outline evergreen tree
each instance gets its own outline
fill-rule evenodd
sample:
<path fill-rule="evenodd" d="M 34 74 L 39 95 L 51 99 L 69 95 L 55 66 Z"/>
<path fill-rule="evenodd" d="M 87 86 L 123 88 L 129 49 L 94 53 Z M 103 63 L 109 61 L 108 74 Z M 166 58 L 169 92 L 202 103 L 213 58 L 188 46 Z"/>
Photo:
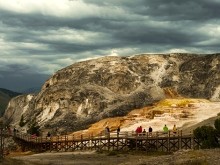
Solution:
<path fill-rule="evenodd" d="M 214 125 L 217 131 L 218 135 L 219 138 L 220 136 L 220 118 L 219 118 L 215 120 Z"/>
<path fill-rule="evenodd" d="M 19 126 L 22 127 L 25 125 L 24 118 L 22 114 L 19 124 Z"/>
<path fill-rule="evenodd" d="M 204 126 L 196 128 L 193 132 L 194 136 L 201 142 L 201 147 L 204 148 L 214 148 L 219 146 L 218 140 L 217 137 L 217 133 L 216 129 L 212 128 L 214 127 L 208 126 Z"/>

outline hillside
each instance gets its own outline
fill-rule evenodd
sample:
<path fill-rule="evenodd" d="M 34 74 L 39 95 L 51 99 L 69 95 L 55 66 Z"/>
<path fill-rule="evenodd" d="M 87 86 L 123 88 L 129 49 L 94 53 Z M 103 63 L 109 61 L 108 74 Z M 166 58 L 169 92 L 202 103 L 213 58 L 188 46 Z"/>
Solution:
<path fill-rule="evenodd" d="M 91 60 L 75 63 L 54 73 L 54 75 L 44 83 L 39 93 L 35 95 L 25 95 L 17 97 L 11 100 L 10 104 L 4 116 L 5 121 L 10 120 L 10 124 L 17 127 L 21 130 L 27 130 L 33 124 L 39 125 L 42 130 L 49 130 L 53 131 L 56 127 L 61 133 L 81 130 L 87 128 L 92 124 L 103 119 L 113 117 L 118 117 L 126 115 L 134 109 L 139 109 L 144 107 L 151 106 L 158 101 L 169 98 L 191 98 L 206 99 L 214 101 L 220 101 L 220 54 L 214 54 L 203 55 L 193 54 L 142 54 L 140 55 L 123 57 L 109 56 Z M 22 114 L 26 125 L 20 129 L 19 124 Z"/>
<path fill-rule="evenodd" d="M 12 98 L 21 94 L 21 93 L 14 92 L 6 89 L 0 88 L 0 117 L 2 117 L 4 113 L 11 98 Z"/>
<path fill-rule="evenodd" d="M 135 131 L 137 127 L 142 126 L 142 128 L 148 130 L 149 126 L 153 127 L 153 131 L 161 131 L 165 123 L 171 131 L 174 124 L 175 124 L 179 130 L 183 130 L 183 133 L 189 133 L 194 129 L 200 126 L 205 125 L 213 125 L 215 119 L 220 118 L 220 102 L 211 102 L 205 99 L 180 98 L 173 99 L 165 99 L 158 102 L 151 106 L 133 110 L 125 116 L 121 117 L 107 118 L 100 121 L 91 125 L 88 129 L 72 133 L 76 136 L 83 134 L 87 136 L 91 135 L 97 135 L 104 132 L 105 127 L 108 126 L 110 129 L 110 131 L 116 131 L 117 127 L 121 127 L 121 131 L 129 131 L 127 132 Z"/>

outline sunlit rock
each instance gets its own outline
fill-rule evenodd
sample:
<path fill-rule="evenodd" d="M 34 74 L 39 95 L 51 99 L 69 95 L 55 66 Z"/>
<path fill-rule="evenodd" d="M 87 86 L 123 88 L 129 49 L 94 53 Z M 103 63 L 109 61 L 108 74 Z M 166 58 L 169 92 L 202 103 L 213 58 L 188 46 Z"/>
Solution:
<path fill-rule="evenodd" d="M 61 132 L 69 132 L 79 130 L 86 128 L 91 124 L 104 118 L 126 115 L 134 109 L 146 107 L 166 98 L 181 98 L 185 97 L 210 99 L 213 101 L 220 101 L 220 55 L 216 54 L 210 55 L 177 54 L 159 55 L 149 55 L 143 54 L 134 56 L 126 57 L 113 56 L 100 58 L 76 63 L 69 66 L 58 71 L 49 79 L 43 84 L 41 91 L 36 95 L 26 96 L 20 96 L 11 100 L 4 116 L 5 121 L 19 129 L 28 128 L 35 123 L 42 129 L 53 130 L 57 129 Z M 174 103 L 168 106 L 174 109 L 176 108 L 197 107 L 190 102 L 186 104 Z M 145 118 L 152 119 L 157 116 L 161 109 L 155 108 L 145 114 Z M 25 122 L 25 126 L 21 127 L 19 125 L 22 114 Z M 179 115 L 187 117 L 187 112 Z"/>

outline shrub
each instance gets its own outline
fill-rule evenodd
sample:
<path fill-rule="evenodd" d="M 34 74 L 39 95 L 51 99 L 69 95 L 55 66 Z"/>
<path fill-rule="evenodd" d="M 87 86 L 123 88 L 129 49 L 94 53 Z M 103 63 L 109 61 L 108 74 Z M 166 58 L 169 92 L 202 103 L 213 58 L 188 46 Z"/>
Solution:
<path fill-rule="evenodd" d="M 114 156 L 118 154 L 117 151 L 110 151 L 108 154 L 108 156 Z"/>
<path fill-rule="evenodd" d="M 39 136 L 40 134 L 40 129 L 39 131 L 40 126 L 39 126 L 35 123 L 33 124 L 32 124 L 30 128 L 27 132 L 27 133 L 32 134 L 36 134 L 36 136 Z"/>
<path fill-rule="evenodd" d="M 22 127 L 25 125 L 24 118 L 22 114 L 19 124 L 19 126 Z"/>
<path fill-rule="evenodd" d="M 220 136 L 220 118 L 219 118 L 215 120 L 214 125 L 216 129 L 219 136 Z"/>
<path fill-rule="evenodd" d="M 213 127 L 209 126 L 204 126 L 196 128 L 193 132 L 194 136 L 201 142 L 201 147 L 204 148 L 214 148 L 219 146 L 217 138 L 217 132 Z"/>

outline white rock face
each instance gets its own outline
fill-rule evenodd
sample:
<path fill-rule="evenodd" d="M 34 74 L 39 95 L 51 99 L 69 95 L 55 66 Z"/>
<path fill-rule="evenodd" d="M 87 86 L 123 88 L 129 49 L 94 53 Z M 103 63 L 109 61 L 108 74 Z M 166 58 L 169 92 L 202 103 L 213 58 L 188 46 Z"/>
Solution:
<path fill-rule="evenodd" d="M 54 115 L 59 108 L 59 104 L 57 103 L 52 103 L 52 104 L 44 109 L 43 109 L 42 113 L 39 113 L 41 114 L 37 116 L 37 119 L 38 123 L 42 125 L 44 123 L 50 120 L 54 117 Z"/>
<path fill-rule="evenodd" d="M 21 116 L 27 114 L 25 113 L 29 113 L 30 107 L 30 103 L 34 96 L 35 95 L 28 94 L 30 95 L 26 95 L 18 96 L 14 98 L 12 98 L 8 105 L 7 110 L 5 112 L 4 117 L 6 121 L 6 123 L 10 123 L 12 127 L 13 126 L 18 126 L 21 119 Z"/>
<path fill-rule="evenodd" d="M 77 130 L 85 128 L 90 124 L 103 118 L 115 116 L 122 116 L 134 109 L 143 107 L 162 99 L 176 95 L 175 92 L 182 96 L 194 98 L 206 98 L 215 101 L 220 101 L 219 89 L 220 83 L 220 55 L 203 55 L 181 54 L 155 55 L 143 54 L 129 57 L 124 57 L 110 56 L 76 63 L 56 72 L 50 79 L 46 81 L 41 90 L 37 95 L 29 95 L 21 96 L 11 100 L 4 117 L 10 124 L 18 126 L 22 114 L 26 122 L 25 127 L 30 127 L 34 122 L 42 128 L 51 129 L 57 127 L 62 130 L 71 131 Z"/>
<path fill-rule="evenodd" d="M 219 100 L 220 96 L 220 84 L 219 86 L 215 88 L 214 94 L 212 95 L 211 100 L 214 101 Z"/>
<path fill-rule="evenodd" d="M 203 121 L 213 117 L 217 116 L 218 113 L 220 113 L 220 102 L 212 102 L 208 103 L 194 103 L 192 108 L 185 108 L 190 114 L 190 116 L 182 119 L 178 112 L 175 112 L 176 109 L 174 107 L 169 110 L 173 112 L 167 113 L 163 113 L 165 114 L 155 116 L 153 119 L 147 119 L 141 118 L 141 120 L 137 118 L 133 123 L 128 126 L 122 127 L 121 130 L 124 131 L 135 131 L 137 127 L 141 126 L 145 129 L 148 130 L 149 126 L 151 126 L 152 127 L 154 131 L 162 131 L 163 129 L 164 124 L 166 124 L 171 131 L 174 125 L 175 124 L 178 128 L 183 129 L 189 127 L 190 127 Z"/>

